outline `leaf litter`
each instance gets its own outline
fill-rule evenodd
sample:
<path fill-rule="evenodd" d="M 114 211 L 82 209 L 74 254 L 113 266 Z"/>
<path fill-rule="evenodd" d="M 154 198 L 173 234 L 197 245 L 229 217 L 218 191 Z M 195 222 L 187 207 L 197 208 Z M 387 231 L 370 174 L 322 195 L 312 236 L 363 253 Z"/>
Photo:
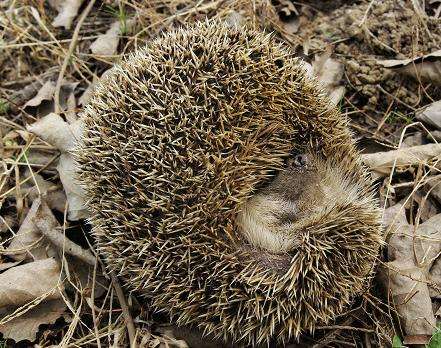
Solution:
<path fill-rule="evenodd" d="M 249 1 L 245 0 L 209 1 L 166 0 L 162 3 L 133 0 L 85 2 L 81 0 L 19 1 L 0 1 L 0 125 L 2 168 L 0 185 L 0 343 L 30 342 L 37 346 L 68 345 L 126 346 L 131 338 L 142 347 L 224 346 L 219 342 L 199 338 L 198 334 L 171 326 L 139 304 L 135 296 L 123 292 L 115 275 L 107 273 L 93 247 L 84 192 L 75 180 L 75 167 L 71 153 L 81 126 L 77 118 L 100 78 L 117 61 L 166 30 L 207 17 L 226 20 L 233 25 L 253 25 L 271 32 L 289 44 L 304 62 L 308 73 L 320 81 L 324 91 L 351 120 L 351 126 L 359 139 L 369 139 L 373 151 L 360 140 L 364 163 L 370 167 L 378 185 L 378 193 L 383 209 L 387 241 L 369 290 L 334 324 L 317 330 L 314 336 L 301 337 L 306 346 L 323 347 L 344 345 L 379 346 L 397 344 L 435 344 L 441 312 L 441 271 L 439 221 L 441 202 L 440 147 L 437 132 L 441 131 L 439 48 L 441 44 L 440 3 L 432 0 L 421 7 L 418 2 L 392 1 Z"/>

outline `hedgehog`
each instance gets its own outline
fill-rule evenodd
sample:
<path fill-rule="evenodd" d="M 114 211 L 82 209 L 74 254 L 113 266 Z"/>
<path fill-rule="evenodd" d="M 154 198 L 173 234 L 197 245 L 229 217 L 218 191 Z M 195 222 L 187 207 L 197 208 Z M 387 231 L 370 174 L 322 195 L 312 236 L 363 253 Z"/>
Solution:
<path fill-rule="evenodd" d="M 78 179 L 86 192 L 97 249 L 109 269 L 117 274 L 127 291 L 133 293 L 152 313 L 163 313 L 174 324 L 201 330 L 204 334 L 239 345 L 284 344 L 336 319 L 368 286 L 382 241 L 380 216 L 370 177 L 361 160 L 346 119 L 331 103 L 316 80 L 308 76 L 302 63 L 285 44 L 271 34 L 245 27 L 231 27 L 219 21 L 204 21 L 175 29 L 150 42 L 146 47 L 133 53 L 106 73 L 82 113 L 82 135 L 74 152 L 78 168 Z"/>

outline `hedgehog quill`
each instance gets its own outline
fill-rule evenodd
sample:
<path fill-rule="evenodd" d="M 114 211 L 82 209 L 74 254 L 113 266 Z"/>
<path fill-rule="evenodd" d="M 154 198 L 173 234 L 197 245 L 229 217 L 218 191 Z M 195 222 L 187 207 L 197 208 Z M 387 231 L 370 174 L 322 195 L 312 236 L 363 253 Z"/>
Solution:
<path fill-rule="evenodd" d="M 110 70 L 96 89 L 82 116 L 84 130 L 75 153 L 78 164 L 78 177 L 87 192 L 97 246 L 109 269 L 117 273 L 127 289 L 147 301 L 151 310 L 167 314 L 173 323 L 197 328 L 216 337 L 242 344 L 256 344 L 276 341 L 282 344 L 333 320 L 366 286 L 382 242 L 380 218 L 370 179 L 361 162 L 346 120 L 324 95 L 315 81 L 307 77 L 302 65 L 287 48 L 267 34 L 244 28 L 232 28 L 218 22 L 205 22 L 167 33 Z"/>

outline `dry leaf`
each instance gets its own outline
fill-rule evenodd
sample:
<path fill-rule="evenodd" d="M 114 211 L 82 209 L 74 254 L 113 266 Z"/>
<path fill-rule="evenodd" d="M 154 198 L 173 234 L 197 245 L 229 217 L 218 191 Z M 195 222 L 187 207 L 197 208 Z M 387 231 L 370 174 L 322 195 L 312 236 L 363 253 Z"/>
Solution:
<path fill-rule="evenodd" d="M 57 299 L 41 303 L 27 312 L 0 326 L 0 332 L 2 332 L 5 338 L 12 339 L 17 342 L 25 340 L 28 340 L 32 342 L 36 340 L 36 335 L 39 329 L 39 326 L 43 324 L 53 324 L 56 320 L 62 316 L 66 318 L 68 317 L 65 313 L 66 307 L 65 301 L 61 299 Z"/>
<path fill-rule="evenodd" d="M 2 272 L 8 269 L 16 266 L 17 265 L 21 263 L 21 261 L 15 261 L 17 262 L 12 262 L 0 263 L 0 272 Z"/>
<path fill-rule="evenodd" d="M 51 80 L 47 80 L 39 90 L 36 96 L 31 99 L 25 103 L 24 107 L 38 107 L 46 100 L 51 102 L 39 110 L 45 115 L 49 113 L 53 108 L 53 99 L 56 87 L 56 83 Z M 72 115 L 72 98 L 75 99 L 73 93 L 79 82 L 71 82 L 63 81 L 61 86 L 60 93 L 60 105 L 63 110 L 67 110 L 67 115 Z"/>
<path fill-rule="evenodd" d="M 55 18 L 52 23 L 53 27 L 58 27 L 63 26 L 66 30 L 70 28 L 74 19 L 77 15 L 80 8 L 84 0 L 52 0 L 51 5 L 59 11 L 58 15 Z"/>
<path fill-rule="evenodd" d="M 75 161 L 69 151 L 74 148 L 76 141 L 79 137 L 81 132 L 81 122 L 79 119 L 70 125 L 66 122 L 57 114 L 51 113 L 26 128 L 61 151 L 57 167 L 60 177 L 68 202 L 68 219 L 74 221 L 85 218 L 88 216 L 84 201 L 84 191 L 75 179 L 76 171 Z"/>
<path fill-rule="evenodd" d="M 380 152 L 369 154 L 363 154 L 362 157 L 363 162 L 378 176 L 385 176 L 389 174 L 395 162 L 395 170 L 400 170 L 405 169 L 410 166 L 425 162 L 441 155 L 441 144 L 427 144 L 423 145 L 405 148 L 384 152 Z"/>
<path fill-rule="evenodd" d="M 61 231 L 61 227 L 49 208 L 46 202 L 42 201 L 33 219 L 34 224 L 43 235 L 55 246 L 60 250 L 62 250 L 66 253 L 75 256 L 90 265 L 95 265 L 95 258 L 90 251 L 82 248 L 66 237 Z"/>
<path fill-rule="evenodd" d="M 93 77 L 92 83 L 90 83 L 79 99 L 79 105 L 86 105 L 92 95 L 93 92 L 96 85 L 99 80 L 97 76 L 95 74 Z"/>
<path fill-rule="evenodd" d="M 11 231 L 16 221 L 14 216 L 11 214 L 7 214 L 9 215 L 0 216 L 0 233 L 3 233 L 7 231 Z"/>
<path fill-rule="evenodd" d="M 121 21 L 117 21 L 112 23 L 110 28 L 103 34 L 99 35 L 99 37 L 91 44 L 90 49 L 93 54 L 100 55 L 108 55 L 106 56 L 116 55 L 119 42 L 119 38 L 121 31 L 121 27 L 123 23 Z"/>
<path fill-rule="evenodd" d="M 45 200 L 50 208 L 57 210 L 61 212 L 64 212 L 66 205 L 66 196 L 62 189 L 58 189 L 57 185 L 51 182 L 47 181 L 40 175 L 36 173 L 31 174 L 29 170 L 30 169 L 26 169 L 23 174 L 25 178 L 32 176 L 33 178 L 31 182 L 27 182 L 25 183 L 23 192 L 32 202 L 36 199 L 41 195 L 45 196 Z"/>
<path fill-rule="evenodd" d="M 321 55 L 316 55 L 312 64 L 305 63 L 305 67 L 309 76 L 315 76 L 317 80 L 321 83 L 324 89 L 330 98 L 333 105 L 337 105 L 344 95 L 346 89 L 340 84 L 344 71 L 344 65 L 331 57 L 331 53 L 329 50 Z"/>
<path fill-rule="evenodd" d="M 67 197 L 68 205 L 68 216 L 69 220 L 74 221 L 88 217 L 88 212 L 85 205 L 85 194 L 83 189 L 78 183 L 75 178 L 76 172 L 76 165 L 73 157 L 69 154 L 62 153 L 60 157 L 57 169 Z"/>
<path fill-rule="evenodd" d="M 243 15 L 238 12 L 233 10 L 226 18 L 225 21 L 230 27 L 237 28 L 244 27 L 242 26 L 246 25 L 246 20 Z"/>
<path fill-rule="evenodd" d="M 388 291 L 401 318 L 401 324 L 408 337 L 417 335 L 422 337 L 426 335 L 430 338 L 436 326 L 436 320 L 432 310 L 432 305 L 428 285 L 428 272 L 433 264 L 441 249 L 441 231 L 438 227 L 441 223 L 441 214 L 436 215 L 417 227 L 408 224 L 402 204 L 398 204 L 385 211 L 383 221 L 391 233 L 388 243 L 388 254 L 390 262 L 385 263 L 381 268 L 378 274 L 380 280 Z"/>
<path fill-rule="evenodd" d="M 441 101 L 437 101 L 437 102 L 432 103 L 425 107 L 423 110 L 416 112 L 416 118 L 420 121 L 428 124 L 439 129 L 441 129 Z"/>
<path fill-rule="evenodd" d="M 39 325 L 44 324 L 53 323 L 65 311 L 66 307 L 61 299 L 59 284 L 60 266 L 56 260 L 51 258 L 43 260 L 37 261 L 23 265 L 17 266 L 6 271 L 0 275 L 0 318 L 0 332 L 2 332 L 5 338 L 11 338 L 18 342 L 26 339 L 31 341 L 35 340 Z M 38 299 L 44 300 L 40 304 L 30 309 L 25 313 L 11 320 L 6 320 L 6 317 L 16 309 L 26 305 Z"/>
<path fill-rule="evenodd" d="M 25 103 L 24 107 L 35 107 L 41 104 L 43 100 L 52 100 L 55 90 L 56 86 L 54 82 L 50 80 L 45 82 L 38 92 L 37 95 Z"/>
<path fill-rule="evenodd" d="M 46 259 L 36 261 L 15 267 L 0 274 L 0 308 L 11 307 L 18 307 L 28 303 L 43 295 L 47 294 L 46 300 L 57 299 L 61 297 L 60 293 L 57 288 L 61 269 L 57 261 L 51 257 Z"/>
<path fill-rule="evenodd" d="M 388 68 L 395 69 L 400 73 L 410 76 L 419 80 L 423 80 L 438 84 L 441 84 L 441 50 L 438 50 L 429 54 L 411 59 L 395 60 L 378 60 L 377 63 L 384 67 Z"/>
<path fill-rule="evenodd" d="M 75 135 L 74 133 L 76 128 L 74 129 L 58 115 L 54 113 L 50 113 L 50 114 L 38 120 L 34 123 L 28 126 L 27 130 L 33 133 L 45 141 L 49 143 L 58 149 L 62 152 L 68 151 L 74 148 L 75 144 Z"/>
<path fill-rule="evenodd" d="M 40 260 L 47 259 L 48 257 L 56 255 L 56 250 L 47 241 L 43 241 L 41 234 L 34 223 L 34 218 L 40 206 L 40 200 L 36 199 L 33 203 L 17 233 L 6 250 L 6 255 L 18 261 L 25 260 Z"/>

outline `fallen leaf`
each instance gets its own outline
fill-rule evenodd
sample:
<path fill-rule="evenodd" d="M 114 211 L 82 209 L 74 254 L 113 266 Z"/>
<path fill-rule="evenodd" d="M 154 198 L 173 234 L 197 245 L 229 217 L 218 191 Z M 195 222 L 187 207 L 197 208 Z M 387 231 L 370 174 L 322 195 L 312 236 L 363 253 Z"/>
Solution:
<path fill-rule="evenodd" d="M 52 145 L 58 149 L 62 152 L 68 151 L 74 148 L 76 140 L 76 134 L 75 134 L 77 127 L 72 127 L 66 122 L 58 114 L 50 113 L 27 127 L 27 130 L 33 133 L 45 141 Z"/>
<path fill-rule="evenodd" d="M 66 196 L 62 189 L 58 189 L 58 185 L 51 182 L 45 180 L 42 176 L 37 173 L 30 174 L 29 169 L 26 169 L 23 174 L 24 178 L 31 177 L 32 175 L 32 181 L 25 183 L 24 189 L 23 191 L 32 202 L 36 199 L 40 197 L 41 195 L 45 197 L 45 200 L 50 208 L 57 210 L 61 212 L 64 212 L 66 205 Z"/>
<path fill-rule="evenodd" d="M 94 255 L 88 250 L 81 247 L 66 237 L 62 232 L 61 226 L 52 213 L 45 201 L 43 200 L 33 219 L 35 225 L 41 233 L 48 240 L 61 251 L 74 256 L 90 265 L 94 265 L 96 260 Z"/>
<path fill-rule="evenodd" d="M 65 315 L 66 307 L 64 300 L 60 299 L 56 299 L 41 303 L 25 313 L 0 326 L 0 332 L 2 332 L 4 337 L 19 342 L 24 340 L 28 340 L 32 342 L 36 340 L 36 335 L 39 330 L 39 326 L 43 324 L 53 324 L 58 318 L 63 317 L 67 318 L 67 315 Z"/>
<path fill-rule="evenodd" d="M 39 260 L 12 268 L 0 274 L 0 308 L 9 307 L 18 307 L 26 304 L 47 293 L 46 300 L 57 299 L 61 297 L 60 293 L 57 287 L 59 283 L 60 267 L 58 261 L 52 258 L 48 258 L 43 260 Z"/>
<path fill-rule="evenodd" d="M 49 80 L 44 83 L 37 93 L 37 95 L 28 101 L 24 104 L 24 107 L 35 107 L 41 104 L 43 100 L 51 100 L 53 97 L 56 85 L 53 81 Z"/>
<path fill-rule="evenodd" d="M 95 284 L 93 284 L 93 275 L 94 267 L 85 263 L 84 261 L 76 257 L 66 255 L 67 261 L 68 259 L 67 265 L 69 268 L 69 274 L 77 279 L 81 289 L 88 292 L 88 296 L 91 296 L 92 288 L 94 286 L 94 292 L 95 298 L 101 297 L 107 290 L 109 286 L 109 280 L 105 278 L 97 267 L 97 273 L 95 277 Z M 70 283 L 66 283 L 66 286 L 69 287 Z"/>
<path fill-rule="evenodd" d="M 441 49 L 426 55 L 408 59 L 396 60 L 377 60 L 378 64 L 386 68 L 395 69 L 400 73 L 410 76 L 414 78 L 432 82 L 432 83 L 441 84 Z"/>
<path fill-rule="evenodd" d="M 425 144 L 427 145 L 413 146 L 415 147 L 402 148 L 385 152 L 378 152 L 370 154 L 363 154 L 362 157 L 363 162 L 373 171 L 375 172 L 376 176 L 385 176 L 389 174 L 395 162 L 395 169 L 399 171 L 420 163 L 425 163 L 432 159 L 439 157 L 441 154 L 441 144 Z"/>
<path fill-rule="evenodd" d="M 84 190 L 78 183 L 75 178 L 76 176 L 76 164 L 72 156 L 69 154 L 62 153 L 60 156 L 59 162 L 57 166 L 57 169 L 67 197 L 68 205 L 68 216 L 69 220 L 74 221 L 81 219 L 87 218 L 89 215 L 85 203 L 85 194 Z"/>
<path fill-rule="evenodd" d="M 35 341 L 39 325 L 52 323 L 63 314 L 66 308 L 61 296 L 62 285 L 59 283 L 60 267 L 59 263 L 55 259 L 49 258 L 48 259 L 36 261 L 26 264 L 14 267 L 0 274 L 0 317 L 0 332 L 3 333 L 4 338 L 9 338 L 17 341 L 28 340 Z M 10 316 L 17 308 L 24 308 L 28 309 L 24 313 L 11 318 Z"/>
<path fill-rule="evenodd" d="M 423 144 L 423 133 L 421 132 L 417 132 L 413 134 L 406 137 L 403 141 L 402 146 L 409 147 L 418 146 Z"/>
<path fill-rule="evenodd" d="M 21 261 L 18 261 L 14 262 L 10 262 L 0 263 L 0 272 L 2 272 L 8 269 L 16 266 L 16 265 L 20 264 Z"/>
<path fill-rule="evenodd" d="M 428 272 L 441 250 L 441 231 L 438 227 L 441 223 L 441 214 L 436 215 L 419 226 L 414 226 L 407 223 L 403 205 L 399 203 L 385 211 L 383 221 L 389 232 L 388 245 L 388 257 L 390 261 L 383 264 L 378 273 L 378 277 L 388 291 L 391 299 L 401 319 L 400 323 L 406 333 L 405 342 L 409 341 L 412 337 L 425 338 L 430 338 L 434 331 L 436 321 L 433 311 L 428 285 Z"/>
<path fill-rule="evenodd" d="M 74 221 L 88 217 L 88 213 L 85 205 L 84 198 L 85 194 L 83 189 L 76 180 L 76 165 L 72 155 L 68 152 L 74 148 L 75 144 L 81 133 L 81 123 L 80 119 L 69 125 L 57 114 L 51 113 L 26 128 L 61 151 L 56 169 L 59 173 L 60 177 L 68 202 L 68 216 L 69 220 Z"/>
<path fill-rule="evenodd" d="M 59 11 L 58 15 L 54 19 L 52 23 L 53 27 L 63 27 L 66 29 L 70 29 L 71 26 L 74 19 L 77 15 L 80 8 L 84 0 L 52 0 L 51 5 Z"/>
<path fill-rule="evenodd" d="M 122 28 L 123 24 L 125 26 L 124 30 L 133 25 L 134 21 L 132 20 L 128 20 L 124 23 L 121 21 L 117 21 L 112 23 L 109 29 L 103 34 L 99 35 L 97 39 L 91 44 L 90 49 L 92 53 L 98 55 L 109 56 L 116 55 Z"/>
<path fill-rule="evenodd" d="M 416 119 L 431 126 L 441 129 L 441 101 L 437 101 L 437 102 L 432 103 L 427 106 L 422 110 L 416 112 Z"/>
<path fill-rule="evenodd" d="M 99 79 L 95 74 L 92 81 L 88 86 L 79 99 L 79 105 L 83 105 L 87 104 L 88 101 L 92 95 L 95 87 Z"/>
<path fill-rule="evenodd" d="M 329 50 L 321 55 L 316 55 L 312 64 L 305 63 L 305 67 L 309 76 L 315 76 L 323 88 L 330 98 L 333 105 L 337 105 L 344 95 L 345 91 L 345 87 L 341 85 L 341 81 L 344 71 L 344 65 L 331 57 L 331 53 Z"/>
<path fill-rule="evenodd" d="M 56 255 L 56 250 L 47 241 L 43 241 L 41 234 L 33 221 L 40 206 L 40 200 L 35 200 L 32 205 L 27 214 L 17 233 L 12 240 L 5 252 L 6 255 L 17 261 L 28 260 L 42 260 L 52 256 Z"/>
<path fill-rule="evenodd" d="M 16 221 L 15 222 L 15 217 L 11 214 L 7 214 L 9 215 L 0 216 L 0 233 L 3 233 L 7 231 L 11 231 Z"/>
<path fill-rule="evenodd" d="M 48 114 L 53 108 L 53 99 L 56 87 L 55 81 L 49 80 L 42 85 L 37 94 L 31 99 L 24 104 L 24 107 L 37 107 L 41 105 L 44 100 L 52 102 L 40 110 L 44 115 Z M 70 111 L 69 109 L 72 103 L 73 92 L 78 84 L 78 82 L 71 82 L 63 81 L 60 88 L 60 105 L 63 110 Z M 45 110 L 48 109 L 48 111 Z"/>
<path fill-rule="evenodd" d="M 238 12 L 233 10 L 226 18 L 225 21 L 229 26 L 235 28 L 239 28 L 245 25 L 246 25 L 246 20 L 243 15 Z"/>

